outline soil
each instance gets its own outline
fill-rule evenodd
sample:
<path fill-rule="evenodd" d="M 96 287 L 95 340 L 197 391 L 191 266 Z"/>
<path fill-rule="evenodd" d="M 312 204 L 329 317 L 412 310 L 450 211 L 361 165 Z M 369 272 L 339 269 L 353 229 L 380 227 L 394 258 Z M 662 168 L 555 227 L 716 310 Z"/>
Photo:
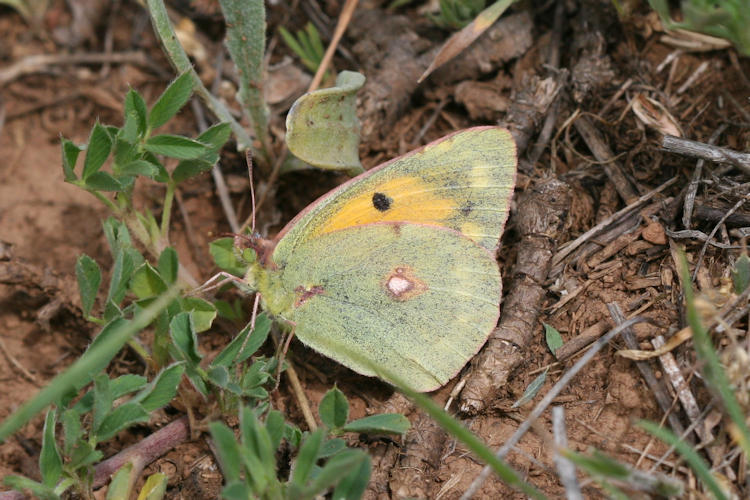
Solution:
<path fill-rule="evenodd" d="M 610 1 L 565 1 L 558 41 L 553 23 L 555 2 L 517 4 L 505 28 L 515 30 L 509 46 L 472 45 L 466 57 L 417 85 L 416 80 L 447 36 L 412 6 L 399 12 L 369 11 L 379 2 L 362 2 L 334 62 L 336 68 L 365 72 L 369 82 L 361 92 L 363 130 L 362 158 L 366 169 L 460 128 L 500 122 L 512 130 L 522 151 L 515 199 L 499 255 L 506 294 L 529 275 L 512 271 L 522 246 L 544 235 L 548 269 L 528 287 L 539 291 L 539 303 L 522 302 L 528 329 L 502 345 L 518 358 L 494 381 L 473 412 L 459 399 L 449 409 L 494 450 L 505 444 L 537 403 L 581 355 L 580 348 L 559 362 L 546 345 L 542 322 L 555 327 L 568 345 L 596 330 L 595 339 L 615 325 L 607 305 L 616 302 L 627 316 L 635 314 L 650 320 L 632 328 L 636 344 L 649 349 L 654 335 L 670 336 L 685 325 L 675 257 L 675 247 L 682 244 L 695 267 L 703 242 L 695 236 L 677 240 L 674 231 L 689 229 L 709 234 L 718 221 L 705 210 L 713 207 L 722 216 L 747 193 L 747 173 L 716 163 L 703 164 L 692 221 L 684 226 L 684 196 L 696 170 L 696 160 L 660 150 L 661 132 L 675 123 L 686 138 L 706 142 L 723 126 L 715 144 L 744 152 L 750 142 L 750 61 L 728 48 L 693 53 L 665 43 L 658 17 L 643 3 L 625 20 L 618 19 Z M 36 32 L 13 10 L 0 6 L 0 71 L 30 55 L 138 51 L 144 56 L 140 62 L 48 65 L 0 83 L 0 262 L 21 271 L 21 278 L 0 283 L 0 420 L 5 418 L 79 356 L 98 329 L 81 319 L 74 268 L 78 255 L 90 255 L 105 269 L 112 263 L 100 224 L 109 214 L 99 200 L 62 180 L 60 136 L 84 144 L 94 123 L 121 124 L 124 93 L 133 86 L 152 104 L 173 75 L 148 24 L 148 17 L 136 2 L 82 1 L 97 17 L 73 16 L 60 0 L 52 2 Z M 375 468 L 367 498 L 459 498 L 483 467 L 461 444 L 442 434 L 429 419 L 397 401 L 387 385 L 353 373 L 294 342 L 291 351 L 312 409 L 334 383 L 349 397 L 353 419 L 393 405 L 407 410 L 416 430 L 402 439 L 352 440 L 372 453 Z M 628 343 L 619 336 L 596 355 L 553 401 L 564 408 L 569 448 L 583 452 L 594 448 L 647 472 L 668 447 L 633 424 L 638 418 L 661 422 L 666 416 L 635 363 L 615 354 Z M 231 230 L 222 213 L 211 176 L 206 174 L 183 186 L 171 233 L 183 263 L 204 281 L 217 272 L 208 253 L 208 242 Z M 222 481 L 205 434 L 194 428 L 193 437 L 150 465 L 146 472 L 163 471 L 171 476 L 166 498 L 217 498 Z M 507 457 L 509 465 L 551 498 L 565 496 L 554 464 L 551 414 L 548 409 Z M 265 206 L 258 229 L 271 235 L 316 197 L 343 181 L 343 176 L 298 171 L 279 179 L 273 206 Z M 716 297 L 740 253 L 741 231 L 750 209 L 744 204 L 734 211 L 740 222 L 722 224 L 714 239 L 734 248 L 708 247 L 698 273 L 697 288 Z M 561 223 L 548 233 L 525 233 L 517 207 L 538 185 L 552 177 L 564 182 L 568 203 L 553 214 Z M 303 2 L 297 11 L 268 6 L 273 66 L 292 56 L 276 34 L 278 25 L 300 29 L 313 11 L 323 23 L 322 37 L 327 44 L 342 2 Z M 43 417 L 39 416 L 0 446 L 0 476 L 13 473 L 37 479 Z M 177 17 L 192 19 L 197 30 L 194 40 L 210 55 L 195 58 L 196 68 L 210 87 L 216 53 L 222 50 L 222 18 L 196 1 L 190 10 L 174 10 Z M 240 219 L 248 216 L 250 201 L 244 159 L 227 146 L 221 160 Z M 577 237 L 670 180 L 671 184 L 561 260 L 548 259 Z M 181 413 L 169 409 L 102 446 L 106 457 L 132 445 Z M 289 102 L 306 87 L 275 76 L 287 95 L 274 98 L 272 131 L 280 132 Z M 224 326 L 201 335 L 201 349 L 210 356 L 231 340 L 231 327 Z M 289 387 L 283 384 L 274 403 L 304 429 L 304 420 Z M 195 136 L 198 117 L 189 105 L 165 131 Z M 497 479 L 489 479 L 475 498 L 524 498 Z M 548 367 L 546 381 L 532 403 L 511 407 L 536 377 Z M 690 341 L 672 351 L 686 377 L 696 368 Z M 657 469 L 695 485 L 671 453 Z M 143 184 L 140 203 L 158 214 L 159 186 Z M 606 150 L 597 153 L 573 115 L 589 121 Z M 123 351 L 110 370 L 139 370 L 135 355 Z M 701 409 L 712 399 L 696 376 L 690 382 Z M 674 394 L 659 363 L 648 361 L 671 401 Z M 716 447 L 729 451 L 724 424 L 715 420 Z M 605 497 L 597 483 L 583 480 L 585 498 Z M 432 395 L 439 404 L 445 402 L 460 377 Z M 677 403 L 670 410 L 684 429 L 691 424 Z M 727 478 L 743 467 L 734 460 L 718 471 Z M 645 122 L 632 111 L 639 104 L 657 118 Z M 554 129 L 546 141 L 538 136 L 549 115 Z M 731 488 L 742 498 L 750 494 L 734 475 Z M 550 49 L 561 57 L 548 67 Z M 297 59 L 286 60 L 302 75 Z"/>

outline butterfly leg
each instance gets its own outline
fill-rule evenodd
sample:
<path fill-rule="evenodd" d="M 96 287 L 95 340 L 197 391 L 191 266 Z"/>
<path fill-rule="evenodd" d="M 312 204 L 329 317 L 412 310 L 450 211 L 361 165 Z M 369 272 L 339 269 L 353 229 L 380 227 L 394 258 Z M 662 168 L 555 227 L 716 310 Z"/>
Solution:
<path fill-rule="evenodd" d="M 275 378 L 276 378 L 276 384 L 274 388 L 274 391 L 278 389 L 280 382 L 280 376 L 284 361 L 290 345 L 292 339 L 293 339 L 296 325 L 292 324 L 292 328 L 287 332 L 283 335 L 276 352 L 277 366 Z"/>
<path fill-rule="evenodd" d="M 217 289 L 228 282 L 232 282 L 240 286 L 246 285 L 243 279 L 223 271 L 214 275 L 201 285 L 189 292 L 188 295 L 195 295 Z"/>

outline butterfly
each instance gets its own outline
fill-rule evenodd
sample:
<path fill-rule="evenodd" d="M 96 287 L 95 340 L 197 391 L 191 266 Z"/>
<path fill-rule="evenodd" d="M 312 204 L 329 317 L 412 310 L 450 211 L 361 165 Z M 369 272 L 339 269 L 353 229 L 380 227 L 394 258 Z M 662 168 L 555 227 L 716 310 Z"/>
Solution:
<path fill-rule="evenodd" d="M 416 391 L 427 392 L 446 384 L 478 352 L 497 323 L 502 285 L 495 254 L 507 218 L 516 176 L 516 146 L 508 130 L 497 127 L 478 127 L 457 132 L 367 171 L 329 192 L 303 210 L 272 240 L 257 240 L 255 257 L 243 280 L 260 295 L 263 308 L 278 321 L 292 325 L 296 337 L 307 346 L 361 374 L 404 380 Z"/>

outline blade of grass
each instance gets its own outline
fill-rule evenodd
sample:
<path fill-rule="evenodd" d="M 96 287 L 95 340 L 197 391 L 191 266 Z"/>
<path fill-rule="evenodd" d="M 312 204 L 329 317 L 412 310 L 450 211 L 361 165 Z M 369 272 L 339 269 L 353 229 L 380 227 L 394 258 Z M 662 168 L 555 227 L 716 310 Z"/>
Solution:
<path fill-rule="evenodd" d="M 34 397 L 23 405 L 0 425 L 0 442 L 4 442 L 7 438 L 25 424 L 38 413 L 73 387 L 81 380 L 91 375 L 89 371 L 91 366 L 98 366 L 104 359 L 113 357 L 129 339 L 152 322 L 160 312 L 166 308 L 178 295 L 181 287 L 173 285 L 165 293 L 160 296 L 148 307 L 144 309 L 130 321 L 124 323 L 99 343 L 95 345 L 65 371 L 54 379 Z"/>
<path fill-rule="evenodd" d="M 683 281 L 686 285 L 684 290 L 687 312 L 687 320 L 693 332 L 693 340 L 697 354 L 703 365 L 701 370 L 709 386 L 715 390 L 721 400 L 726 411 L 733 423 L 732 435 L 742 448 L 747 457 L 750 453 L 750 432 L 745 421 L 745 416 L 734 394 L 729 381 L 716 352 L 714 349 L 708 329 L 703 325 L 695 303 L 687 261 L 683 252 L 680 252 L 679 263 Z"/>
<path fill-rule="evenodd" d="M 689 444 L 670 431 L 653 422 L 645 421 L 640 421 L 636 424 L 666 443 L 674 447 L 690 466 L 693 471 L 718 500 L 726 500 L 727 497 L 710 471 L 708 465 Z"/>

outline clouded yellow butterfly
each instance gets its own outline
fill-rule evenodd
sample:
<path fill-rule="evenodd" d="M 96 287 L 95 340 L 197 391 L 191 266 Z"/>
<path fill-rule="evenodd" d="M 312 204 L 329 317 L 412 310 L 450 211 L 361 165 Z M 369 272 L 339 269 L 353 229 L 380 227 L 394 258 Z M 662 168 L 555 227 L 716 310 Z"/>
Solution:
<path fill-rule="evenodd" d="M 274 240 L 257 245 L 257 255 L 244 280 L 261 294 L 263 307 L 277 320 L 292 324 L 297 338 L 310 347 L 360 373 L 374 376 L 377 366 L 407 382 L 420 393 L 436 389 L 451 379 L 482 346 L 498 320 L 502 281 L 494 254 L 506 221 L 516 173 L 516 148 L 509 131 L 495 127 L 479 127 L 460 131 L 364 173 L 323 196 L 295 217 Z"/>

